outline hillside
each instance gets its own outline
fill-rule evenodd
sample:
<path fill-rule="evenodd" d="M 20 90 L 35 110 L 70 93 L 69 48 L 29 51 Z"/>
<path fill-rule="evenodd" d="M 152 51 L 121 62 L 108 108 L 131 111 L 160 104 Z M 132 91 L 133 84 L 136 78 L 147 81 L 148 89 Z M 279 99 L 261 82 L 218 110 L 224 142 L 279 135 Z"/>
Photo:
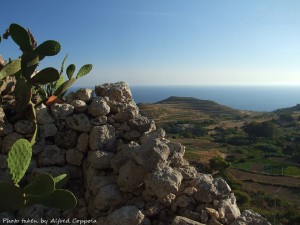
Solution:
<path fill-rule="evenodd" d="M 292 107 L 283 108 L 272 111 L 277 114 L 288 113 L 300 112 L 300 104 L 298 104 Z"/>
<path fill-rule="evenodd" d="M 179 97 L 173 96 L 153 104 L 139 104 L 139 106 L 141 113 L 149 118 L 154 119 L 158 123 L 163 123 L 175 120 L 189 120 L 196 121 L 203 120 L 221 118 L 219 117 L 232 119 L 239 118 L 246 114 L 251 115 L 254 113 L 234 109 L 217 103 L 213 101 L 205 100 L 201 100 L 196 98 L 188 97 Z"/>

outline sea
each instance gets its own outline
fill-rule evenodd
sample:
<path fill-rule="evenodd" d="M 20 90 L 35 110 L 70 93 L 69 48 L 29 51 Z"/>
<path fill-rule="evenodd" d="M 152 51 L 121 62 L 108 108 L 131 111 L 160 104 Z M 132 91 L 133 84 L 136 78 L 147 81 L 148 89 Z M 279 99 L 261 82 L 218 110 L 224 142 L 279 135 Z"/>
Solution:
<path fill-rule="evenodd" d="M 192 97 L 204 100 L 209 100 L 214 101 L 222 105 L 228 106 L 235 109 L 252 111 L 269 112 L 282 108 L 291 107 L 300 104 L 300 86 L 282 86 L 278 85 L 266 86 L 258 85 L 260 86 L 233 86 L 229 85 L 223 86 L 219 85 L 187 86 L 141 86 L 134 85 L 130 86 L 135 103 L 155 103 L 172 96 L 183 97 Z M 71 92 L 79 88 L 73 87 Z"/>

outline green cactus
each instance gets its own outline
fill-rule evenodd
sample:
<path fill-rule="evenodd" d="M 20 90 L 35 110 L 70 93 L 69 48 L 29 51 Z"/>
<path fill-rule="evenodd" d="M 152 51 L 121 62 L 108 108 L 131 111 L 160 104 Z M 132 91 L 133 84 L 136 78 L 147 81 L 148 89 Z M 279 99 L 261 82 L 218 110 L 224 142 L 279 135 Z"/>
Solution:
<path fill-rule="evenodd" d="M 60 175 L 54 178 L 55 187 L 56 189 L 60 189 L 66 185 L 67 183 L 67 175 L 65 174 L 61 174 L 63 175 Z"/>
<path fill-rule="evenodd" d="M 46 173 L 44 174 L 42 174 L 36 177 L 26 186 L 25 186 L 23 190 L 26 195 L 42 196 L 51 194 L 55 189 L 55 184 L 54 180 L 51 175 L 50 175 Z"/>
<path fill-rule="evenodd" d="M 67 77 L 68 75 L 69 81 L 71 79 L 75 71 L 76 67 L 74 64 L 70 64 L 67 68 L 66 71 Z"/>
<path fill-rule="evenodd" d="M 23 192 L 21 188 L 12 183 L 8 182 L 1 182 L 0 185 L 0 191 L 1 195 L 0 202 L 0 212 L 3 212 L 17 210 L 23 207 L 25 203 L 25 197 Z"/>
<path fill-rule="evenodd" d="M 49 41 L 46 41 L 41 44 L 34 50 L 35 52 L 36 53 L 41 56 L 53 56 L 59 53 L 61 48 L 60 44 L 56 41 L 52 40 L 47 40 Z"/>
<path fill-rule="evenodd" d="M 16 184 L 21 180 L 25 173 L 30 163 L 32 155 L 32 148 L 30 143 L 25 139 L 18 139 L 13 145 L 10 150 L 8 154 L 7 162 L 9 171 L 13 181 Z"/>
<path fill-rule="evenodd" d="M 58 80 L 60 76 L 59 77 L 59 72 L 55 69 L 51 67 L 47 67 L 49 68 L 46 68 L 37 73 L 36 75 L 31 78 L 31 82 L 34 83 L 42 85 L 46 85 L 45 84 L 54 82 Z"/>
<path fill-rule="evenodd" d="M 17 80 L 14 92 L 15 98 L 17 102 L 16 108 L 17 116 L 16 116 L 18 119 L 19 115 L 22 115 L 26 108 L 29 104 L 31 100 L 32 92 L 32 85 L 28 82 L 22 77 L 21 77 L 17 79 Z"/>
<path fill-rule="evenodd" d="M 73 84 L 76 80 L 76 78 L 70 78 L 72 79 L 68 80 L 61 85 L 54 93 L 55 96 L 59 96 L 64 94 L 69 88 L 69 87 L 73 85 Z"/>
<path fill-rule="evenodd" d="M 34 203 L 40 203 L 52 207 L 63 209 L 75 208 L 77 202 L 76 198 L 72 192 L 60 188 L 67 183 L 66 175 L 61 175 L 55 178 L 48 174 L 39 175 L 23 188 L 19 187 L 19 183 L 25 174 L 31 161 L 32 155 L 32 145 L 36 142 L 37 128 L 35 105 L 31 100 L 33 95 L 38 93 L 42 96 L 46 97 L 46 91 L 42 89 L 43 85 L 51 92 L 55 89 L 59 95 L 64 94 L 69 87 L 74 83 L 77 78 L 73 78 L 65 82 L 62 76 L 67 55 L 64 59 L 60 73 L 55 69 L 50 67 L 42 70 L 33 76 L 40 61 L 46 56 L 52 56 L 58 54 L 61 48 L 59 43 L 52 40 L 46 41 L 37 47 L 36 41 L 29 31 L 17 24 L 11 24 L 5 35 L 5 40 L 9 35 L 20 48 L 22 52 L 21 59 L 13 60 L 6 64 L 1 64 L 0 71 L 0 84 L 3 84 L 2 79 L 8 76 L 15 76 L 16 82 L 13 94 L 16 102 L 15 113 L 11 119 L 14 120 L 25 117 L 27 119 L 34 122 L 35 130 L 30 142 L 24 139 L 20 139 L 15 142 L 9 151 L 7 159 L 8 169 L 11 176 L 11 181 L 0 183 L 0 212 L 15 210 Z M 79 73 L 85 74 L 86 70 Z"/>
<path fill-rule="evenodd" d="M 42 204 L 49 207 L 56 208 L 64 210 L 71 209 L 75 207 L 77 203 L 77 200 L 73 193 L 67 190 L 59 189 L 55 189 L 51 194 L 42 196 L 29 195 L 27 198 L 28 202 L 28 204 Z"/>
<path fill-rule="evenodd" d="M 8 76 L 14 75 L 21 70 L 21 61 L 19 58 L 18 60 L 14 60 L 5 65 L 3 69 L 0 72 L 0 79 L 2 79 Z"/>
<path fill-rule="evenodd" d="M 83 66 L 82 66 L 77 74 L 76 79 L 77 79 L 84 76 L 89 73 L 92 69 L 92 64 L 87 64 Z"/>
<path fill-rule="evenodd" d="M 24 52 L 31 51 L 32 49 L 32 44 L 29 32 L 24 28 L 21 26 L 17 24 L 11 24 L 9 28 L 9 33 L 12 38 L 16 44 L 20 46 L 20 49 Z"/>

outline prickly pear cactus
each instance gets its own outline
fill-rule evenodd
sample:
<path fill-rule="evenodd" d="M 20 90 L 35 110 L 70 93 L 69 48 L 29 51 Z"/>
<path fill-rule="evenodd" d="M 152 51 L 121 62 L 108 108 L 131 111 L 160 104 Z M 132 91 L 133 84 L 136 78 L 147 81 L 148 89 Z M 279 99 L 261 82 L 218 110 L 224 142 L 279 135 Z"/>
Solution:
<path fill-rule="evenodd" d="M 75 207 L 77 203 L 76 197 L 75 197 L 73 193 L 67 190 L 59 189 L 55 189 L 51 194 L 43 196 L 37 196 L 31 195 L 33 196 L 28 196 L 28 202 L 31 204 L 42 204 L 49 207 L 56 208 L 64 210 L 71 209 Z"/>
<path fill-rule="evenodd" d="M 76 78 L 77 79 L 84 76 L 89 73 L 92 69 L 92 64 L 85 64 L 87 65 L 82 66 L 78 72 Z"/>
<path fill-rule="evenodd" d="M 32 150 L 31 145 L 27 140 L 23 139 L 19 139 L 14 143 L 9 152 L 7 160 L 9 172 L 10 172 L 13 182 L 16 184 L 21 180 L 25 173 L 30 163 L 32 155 Z M 2 193 L 1 190 L 0 193 Z"/>
<path fill-rule="evenodd" d="M 59 72 L 55 69 L 51 67 L 47 68 L 46 68 L 37 73 L 36 75 L 31 78 L 31 82 L 38 84 L 43 85 L 57 81 L 59 78 Z"/>
<path fill-rule="evenodd" d="M 25 203 L 25 199 L 24 194 L 21 188 L 12 183 L 8 182 L 1 182 L 0 185 L 0 191 L 1 195 L 0 202 L 0 212 L 3 212 L 15 210 L 19 209 L 23 207 Z"/>
<path fill-rule="evenodd" d="M 54 180 L 51 175 L 50 175 L 46 173 L 44 174 L 42 174 L 34 178 L 28 185 L 24 187 L 23 191 L 24 191 L 26 195 L 30 195 L 39 196 L 47 195 L 51 194 L 54 190 L 55 188 L 55 184 Z"/>
<path fill-rule="evenodd" d="M 60 44 L 56 41 L 52 40 L 48 40 L 39 45 L 34 51 L 39 55 L 44 56 L 53 56 L 59 53 L 61 48 Z"/>

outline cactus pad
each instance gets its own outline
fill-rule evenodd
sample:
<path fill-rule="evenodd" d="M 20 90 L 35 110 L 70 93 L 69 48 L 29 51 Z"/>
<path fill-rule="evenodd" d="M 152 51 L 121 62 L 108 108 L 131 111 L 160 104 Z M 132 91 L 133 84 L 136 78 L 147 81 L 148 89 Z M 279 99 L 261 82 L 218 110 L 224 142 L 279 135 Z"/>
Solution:
<path fill-rule="evenodd" d="M 56 41 L 52 40 L 48 40 L 39 45 L 34 51 L 39 55 L 44 56 L 53 56 L 59 53 L 61 48 L 60 44 Z"/>
<path fill-rule="evenodd" d="M 0 79 L 2 79 L 6 77 L 6 76 L 10 76 L 14 75 L 19 71 L 21 70 L 21 60 L 14 60 L 5 65 L 3 69 L 0 72 Z"/>
<path fill-rule="evenodd" d="M 70 64 L 67 68 L 66 71 L 68 78 L 71 79 L 75 71 L 76 67 L 74 64 Z"/>
<path fill-rule="evenodd" d="M 25 203 L 25 199 L 24 194 L 21 189 L 21 188 L 12 183 L 8 182 L 1 182 L 0 185 L 0 193 L 3 193 L 1 194 L 0 203 L 0 212 L 5 212 L 10 211 L 17 210 L 23 207 Z"/>
<path fill-rule="evenodd" d="M 49 207 L 56 208 L 64 210 L 75 208 L 76 204 L 77 204 L 77 200 L 73 193 L 69 191 L 60 189 L 56 189 L 50 194 L 46 196 L 28 196 L 28 202 L 31 204 L 42 204 Z"/>
<path fill-rule="evenodd" d="M 13 182 L 16 184 L 21 180 L 25 173 L 30 163 L 32 155 L 32 148 L 29 142 L 25 139 L 19 139 L 14 143 L 9 152 L 7 160 L 8 166 L 9 171 L 12 177 Z"/>
<path fill-rule="evenodd" d="M 72 79 L 68 80 L 61 85 L 54 93 L 55 96 L 59 96 L 65 93 L 68 89 L 76 80 L 76 78 L 70 78 Z"/>
<path fill-rule="evenodd" d="M 24 191 L 26 195 L 33 195 L 38 196 L 47 195 L 51 194 L 54 190 L 55 186 L 53 178 L 50 174 L 44 173 L 46 174 L 42 174 L 34 178 L 28 185 L 24 187 L 23 191 Z"/>
<path fill-rule="evenodd" d="M 67 175 L 65 174 L 61 174 L 63 175 L 60 175 L 54 178 L 55 186 L 56 189 L 59 189 L 66 185 L 68 181 L 67 179 Z"/>
<path fill-rule="evenodd" d="M 62 62 L 60 73 L 61 76 L 64 70 L 66 59 L 67 61 L 68 54 L 67 54 Z"/>
<path fill-rule="evenodd" d="M 76 77 L 77 79 L 84 76 L 85 75 L 89 73 L 92 69 L 92 64 L 87 64 L 83 66 L 82 66 L 78 72 Z"/>
<path fill-rule="evenodd" d="M 31 82 L 36 83 L 42 85 L 44 85 L 48 83 L 51 83 L 58 80 L 59 78 L 59 73 L 55 68 L 49 67 L 47 68 L 46 68 L 37 73 L 36 75 L 31 78 Z"/>
<path fill-rule="evenodd" d="M 29 32 L 24 28 L 21 26 L 17 24 L 11 24 L 9 28 L 9 31 L 12 38 L 16 44 L 20 46 L 20 47 L 23 52 L 32 50 L 32 44 L 30 38 Z"/>

